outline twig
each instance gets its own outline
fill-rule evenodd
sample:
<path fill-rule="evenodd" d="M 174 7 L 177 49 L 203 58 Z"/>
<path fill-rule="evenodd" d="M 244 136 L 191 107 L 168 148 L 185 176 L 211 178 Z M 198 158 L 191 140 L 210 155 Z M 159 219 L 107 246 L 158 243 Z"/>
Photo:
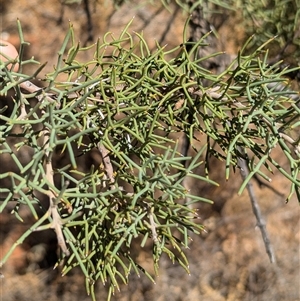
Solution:
<path fill-rule="evenodd" d="M 54 96 L 53 94 L 45 93 L 44 92 L 43 88 L 39 87 L 35 85 L 31 82 L 30 81 L 27 81 L 20 83 L 20 87 L 30 93 L 38 93 L 34 96 L 41 102 L 42 101 L 46 98 L 50 103 L 56 103 L 56 100 L 52 97 Z"/>
<path fill-rule="evenodd" d="M 115 177 L 114 179 L 113 168 L 110 160 L 109 153 L 109 152 L 101 142 L 99 142 L 98 145 L 98 149 L 103 162 L 104 167 L 107 176 L 110 181 L 111 185 L 111 188 L 114 189 L 115 187 L 114 182 L 115 184 Z"/>
<path fill-rule="evenodd" d="M 93 24 L 90 10 L 89 5 L 89 0 L 84 0 L 84 8 L 87 20 L 87 27 L 88 37 L 85 44 L 87 44 L 87 42 L 93 41 Z"/>
<path fill-rule="evenodd" d="M 53 174 L 53 170 L 51 158 L 51 155 L 48 150 L 49 146 L 49 139 L 50 133 L 48 128 L 45 128 L 42 134 L 43 138 L 43 142 L 45 150 L 45 159 L 46 157 L 45 166 L 45 176 L 49 183 L 48 188 L 49 208 L 46 214 L 47 215 L 52 217 L 52 221 L 50 225 L 50 228 L 54 229 L 57 237 L 58 245 L 67 256 L 71 254 L 67 248 L 65 240 L 62 231 L 62 226 L 63 222 L 59 214 L 57 207 L 57 196 L 50 186 L 55 187 L 54 183 Z M 35 97 L 41 102 L 47 99 L 49 102 L 54 103 L 57 101 L 51 97 L 55 96 L 48 93 L 44 93 L 43 89 L 35 85 L 29 81 L 25 81 L 20 84 L 20 87 L 30 93 L 37 93 Z M 38 227 L 35 231 L 39 231 L 40 227 Z"/>
<path fill-rule="evenodd" d="M 251 203 L 253 212 L 256 218 L 257 222 L 257 226 L 259 227 L 269 259 L 270 259 L 271 263 L 275 263 L 276 261 L 275 255 L 270 241 L 268 233 L 266 229 L 266 224 L 262 216 L 260 208 L 255 195 L 251 181 L 248 181 L 246 188 L 247 186 L 247 188 Z M 245 181 L 249 174 L 249 171 L 246 162 L 243 158 L 238 158 L 240 169 L 240 171 L 243 181 Z M 241 154 L 245 154 L 244 153 L 243 149 L 240 148 L 240 149 Z"/>
<path fill-rule="evenodd" d="M 62 231 L 62 225 L 63 223 L 58 211 L 57 207 L 57 203 L 56 201 L 57 197 L 53 190 L 52 191 L 51 186 L 54 187 L 53 170 L 51 158 L 51 156 L 48 151 L 49 141 L 49 129 L 45 128 L 43 135 L 44 139 L 44 146 L 46 151 L 45 155 L 46 159 L 45 166 L 46 179 L 47 179 L 50 185 L 48 185 L 48 189 L 49 205 L 48 214 L 52 217 L 52 221 L 50 227 L 50 228 L 54 229 L 55 232 L 57 237 L 58 244 L 62 250 L 67 256 L 71 254 L 67 248 L 64 237 Z"/>
<path fill-rule="evenodd" d="M 159 240 L 158 241 L 158 236 L 156 230 L 156 224 L 154 220 L 153 213 L 153 209 L 154 211 L 153 207 L 149 209 L 149 213 L 148 216 L 149 216 L 150 226 L 152 234 L 152 238 L 155 244 L 158 244 Z"/>

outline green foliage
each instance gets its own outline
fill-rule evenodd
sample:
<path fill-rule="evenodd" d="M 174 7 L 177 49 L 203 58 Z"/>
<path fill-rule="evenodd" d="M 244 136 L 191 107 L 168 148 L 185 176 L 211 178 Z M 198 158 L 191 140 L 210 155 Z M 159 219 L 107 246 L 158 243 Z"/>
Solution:
<path fill-rule="evenodd" d="M 215 10 L 212 8 L 217 8 L 217 12 L 218 11 L 223 8 L 231 10 L 233 8 L 235 1 L 215 0 L 208 1 L 202 0 L 177 0 L 173 1 L 169 0 L 161 0 L 162 4 L 167 8 L 174 2 L 185 10 L 189 12 L 193 12 L 196 8 L 200 6 L 204 9 L 204 13 L 210 13 Z"/>
<path fill-rule="evenodd" d="M 275 36 L 278 36 L 269 47 L 272 49 L 272 55 L 277 55 L 279 59 L 289 57 L 291 63 L 291 56 L 294 61 L 293 63 L 300 64 L 300 0 L 289 0 L 285 1 L 279 0 L 251 1 L 240 0 L 235 3 L 242 13 L 246 31 L 247 34 L 255 34 L 252 43 L 255 47 L 264 43 Z"/>
<path fill-rule="evenodd" d="M 245 34 L 246 40 L 250 35 L 254 35 L 248 47 L 252 52 L 262 44 L 277 36 L 268 47 L 270 49 L 272 57 L 277 57 L 277 60 L 288 59 L 288 64 L 299 65 L 300 49 L 300 0 L 288 0 L 284 1 L 280 0 L 256 0 L 252 1 L 244 0 L 232 0 L 228 1 L 218 0 L 209 1 L 197 0 L 175 0 L 176 4 L 180 6 L 186 11 L 191 13 L 200 6 L 206 19 L 213 24 L 212 15 L 232 16 L 233 10 L 237 14 L 242 16 L 241 21 L 245 30 Z M 167 8 L 175 1 L 161 0 L 163 4 Z"/>
<path fill-rule="evenodd" d="M 188 176 L 211 183 L 214 182 L 192 172 L 202 163 L 199 158 L 205 149 L 204 146 L 194 159 L 180 155 L 178 134 L 189 130 L 186 114 L 194 104 L 190 100 L 175 108 L 185 95 L 183 91 L 196 84 L 183 73 L 184 60 L 180 57 L 169 62 L 164 58 L 169 53 L 159 46 L 157 52 L 151 53 L 143 37 L 136 33 L 139 41 L 135 42 L 126 27 L 118 40 L 109 34 L 96 44 L 94 57 L 90 62 L 81 63 L 75 59 L 78 51 L 88 51 L 76 44 L 71 26 L 60 51 L 57 64 L 54 71 L 46 76 L 44 88 L 25 95 L 21 89 L 29 89 L 32 77 L 24 74 L 11 72 L 3 65 L 1 71 L 2 95 L 13 88 L 16 93 L 13 110 L 9 116 L 1 115 L 1 154 L 9 154 L 18 171 L 2 173 L 1 178 L 10 180 L 13 187 L 1 188 L 2 200 L 1 211 L 11 202 L 17 203 L 13 212 L 19 219 L 19 207 L 28 205 L 37 221 L 16 243 L 21 243 L 30 232 L 54 228 L 63 252 L 64 274 L 74 267 L 79 265 L 87 280 L 87 289 L 92 295 L 95 281 L 109 282 L 110 293 L 116 289 L 120 280 L 126 283 L 129 272 L 141 270 L 151 278 L 152 276 L 135 262 L 133 251 L 136 245 L 152 244 L 154 267 L 157 271 L 160 257 L 165 252 L 172 261 L 177 261 L 188 271 L 188 262 L 182 250 L 188 247 L 189 232 L 199 233 L 203 227 L 195 221 L 196 213 L 188 204 L 199 201 L 210 201 L 198 196 L 190 195 L 183 185 L 183 180 Z M 92 165 L 86 173 L 78 168 L 79 156 L 97 149 L 103 160 L 98 166 Z M 39 218 L 34 205 L 42 205 L 38 195 L 49 196 L 50 209 L 41 208 L 45 214 Z M 56 154 L 61 156 L 66 154 L 70 161 L 61 166 L 54 166 Z M 22 151 L 29 146 L 32 159 L 24 165 L 21 161 Z M 14 145 L 8 142 L 10 137 L 20 137 Z M 13 247 L 1 263 L 4 263 L 14 248 Z M 185 161 L 190 160 L 189 167 L 185 169 Z M 31 99 L 35 96 L 38 100 L 37 104 Z M 189 197 L 189 203 L 183 201 Z M 16 126 L 19 132 L 16 136 Z"/>
<path fill-rule="evenodd" d="M 13 110 L 9 113 L 3 109 L 0 116 L 0 157 L 8 154 L 17 170 L 1 173 L 0 178 L 10 182 L 12 187 L 1 187 L 0 213 L 10 204 L 15 203 L 14 214 L 18 219 L 20 206 L 28 206 L 36 221 L 2 260 L 3 265 L 16 246 L 32 232 L 54 228 L 62 251 L 63 275 L 76 266 L 80 267 L 86 279 L 87 290 L 95 300 L 94 285 L 97 280 L 109 285 L 109 298 L 121 282 L 127 283 L 130 272 L 143 272 L 152 280 L 152 276 L 136 262 L 135 250 L 150 246 L 152 250 L 154 268 L 157 273 L 160 257 L 165 254 L 188 270 L 188 263 L 184 253 L 191 233 L 199 233 L 203 228 L 197 221 L 197 215 L 190 205 L 199 201 L 209 201 L 186 190 L 184 180 L 188 177 L 216 185 L 209 177 L 209 158 L 213 155 L 226 163 L 226 177 L 229 178 L 231 168 L 239 168 L 238 159 L 245 159 L 250 172 L 241 187 L 240 192 L 254 175 L 269 179 L 270 171 L 277 169 L 290 181 L 291 189 L 287 199 L 296 194 L 300 201 L 299 163 L 300 159 L 299 141 L 300 115 L 299 94 L 290 90 L 285 75 L 289 70 L 279 70 L 278 65 L 269 65 L 266 47 L 269 41 L 248 55 L 243 48 L 237 58 L 223 73 L 215 75 L 199 66 L 200 62 L 209 58 L 198 57 L 199 48 L 205 47 L 204 38 L 193 45 L 188 53 L 183 45 L 170 50 L 157 44 L 157 50 L 151 52 L 143 36 L 138 33 L 131 35 L 128 30 L 129 24 L 117 38 L 108 33 L 94 45 L 86 49 L 77 44 L 71 26 L 62 45 L 54 71 L 46 76 L 43 89 L 36 88 L 30 82 L 39 72 L 43 65 L 32 75 L 8 70 L 9 61 L 0 66 L 1 95 L 14 90 Z M 179 139 L 186 135 L 196 153 L 193 158 L 182 155 Z M 80 156 L 89 155 L 96 151 L 101 159 L 83 170 L 79 165 Z M 276 147 L 288 161 L 289 169 L 285 169 L 272 155 Z M 95 54 L 89 62 L 78 61 L 78 53 L 92 50 Z M 66 156 L 70 160 L 60 166 L 54 164 L 56 156 Z M 201 164 L 205 164 L 206 175 L 199 175 L 195 172 Z M 21 158 L 24 151 L 28 151 L 32 159 L 25 163 Z M 49 208 L 43 208 L 41 196 L 48 197 Z M 18 64 L 37 63 L 32 60 L 22 62 L 22 54 Z M 20 27 L 21 51 L 25 44 Z M 210 57 L 220 55 L 213 52 Z"/>

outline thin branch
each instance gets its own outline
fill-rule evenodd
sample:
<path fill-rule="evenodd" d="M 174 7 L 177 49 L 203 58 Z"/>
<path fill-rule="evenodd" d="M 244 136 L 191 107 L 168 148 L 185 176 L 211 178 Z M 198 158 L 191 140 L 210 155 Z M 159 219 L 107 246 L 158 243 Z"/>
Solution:
<path fill-rule="evenodd" d="M 248 181 L 247 186 L 247 188 L 251 203 L 253 212 L 256 218 L 257 222 L 257 226 L 259 227 L 269 259 L 270 259 L 271 263 L 275 263 L 276 261 L 275 255 L 269 237 L 268 233 L 266 229 L 266 223 L 262 216 L 259 204 L 258 204 L 251 181 Z M 240 171 L 243 181 L 245 181 L 249 174 L 249 171 L 246 162 L 243 158 L 239 158 L 238 160 L 239 160 Z M 240 147 L 240 151 L 243 155 L 244 152 Z"/>
<path fill-rule="evenodd" d="M 52 165 L 51 156 L 48 150 L 49 148 L 49 140 L 50 132 L 48 128 L 45 128 L 42 134 L 43 138 L 43 142 L 45 150 L 45 174 L 46 178 L 50 184 L 48 188 L 49 208 L 46 214 L 47 215 L 52 217 L 52 221 L 50 225 L 50 228 L 54 229 L 57 237 L 58 245 L 67 256 L 71 254 L 67 248 L 65 240 L 62 232 L 62 228 L 63 222 L 59 214 L 57 207 L 57 198 L 59 202 L 60 197 L 57 197 L 56 193 L 51 189 L 51 186 L 55 188 L 53 174 L 54 174 Z M 40 102 L 44 101 L 46 98 L 50 103 L 54 103 L 57 101 L 51 97 L 55 96 L 48 93 L 44 93 L 43 89 L 35 85 L 29 81 L 26 81 L 22 83 L 21 82 L 20 87 L 30 93 L 37 93 L 35 96 Z M 39 226 L 36 230 L 37 231 L 41 230 Z M 23 111 L 21 115 L 25 114 Z M 38 93 L 41 92 L 41 94 Z"/>
<path fill-rule="evenodd" d="M 54 174 L 52 165 L 51 156 L 48 151 L 49 141 L 49 129 L 45 128 L 43 135 L 44 139 L 44 146 L 46 151 L 45 158 L 46 156 L 45 169 L 46 178 L 50 184 L 48 187 L 49 206 L 48 213 L 52 218 L 52 220 L 50 228 L 54 229 L 55 232 L 57 237 L 58 244 L 61 248 L 64 253 L 67 255 L 67 256 L 71 254 L 67 248 L 64 237 L 62 231 L 62 225 L 63 223 L 58 211 L 57 206 L 57 197 L 55 193 L 51 188 L 51 186 L 54 187 L 54 181 L 53 174 Z"/>
<path fill-rule="evenodd" d="M 155 244 L 158 244 L 159 240 L 158 241 L 158 236 L 156 230 L 156 224 L 154 220 L 153 213 L 154 208 L 152 207 L 153 208 L 149 209 L 149 212 L 148 217 L 149 215 L 150 226 L 152 234 L 152 238 Z"/>
<path fill-rule="evenodd" d="M 59 108 L 60 104 L 56 102 L 56 97 L 54 94 L 46 93 L 44 92 L 43 88 L 39 87 L 35 85 L 31 82 L 30 81 L 26 81 L 21 83 L 20 82 L 20 87 L 30 93 L 35 93 L 37 94 L 33 96 L 40 102 L 41 102 L 46 99 L 51 103 L 55 103 L 57 104 L 57 108 Z"/>
<path fill-rule="evenodd" d="M 109 152 L 101 142 L 99 142 L 98 145 L 98 149 L 103 162 L 104 167 L 107 176 L 110 181 L 111 185 L 111 188 L 114 189 L 115 187 L 114 182 L 115 184 L 115 177 L 114 179 L 113 168 L 110 160 L 109 153 Z"/>
<path fill-rule="evenodd" d="M 84 8 L 87 20 L 87 29 L 88 37 L 85 44 L 85 46 L 88 42 L 93 41 L 93 24 L 90 10 L 89 5 L 89 0 L 84 0 Z"/>

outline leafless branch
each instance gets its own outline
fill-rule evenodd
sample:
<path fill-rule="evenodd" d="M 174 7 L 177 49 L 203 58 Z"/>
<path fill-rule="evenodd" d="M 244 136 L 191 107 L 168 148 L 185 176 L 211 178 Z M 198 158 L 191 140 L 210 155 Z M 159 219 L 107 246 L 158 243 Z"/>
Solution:
<path fill-rule="evenodd" d="M 152 234 L 152 238 L 155 244 L 157 244 L 159 242 L 158 237 L 156 230 L 156 224 L 154 220 L 153 213 L 153 208 L 152 208 L 150 209 L 149 210 L 149 215 L 148 213 L 150 224 L 150 226 Z"/>
<path fill-rule="evenodd" d="M 261 232 L 264 243 L 266 250 L 266 251 L 271 262 L 271 263 L 275 263 L 276 261 L 275 255 L 269 237 L 268 233 L 266 229 L 266 223 L 262 216 L 259 204 L 258 204 L 251 181 L 250 180 L 247 184 L 247 188 L 251 203 L 253 212 L 255 216 L 257 221 L 257 225 L 259 228 Z M 243 158 L 239 158 L 239 163 L 241 175 L 243 180 L 246 181 L 244 180 L 248 177 L 249 171 L 246 162 Z M 243 155 L 244 152 L 240 147 L 240 151 Z"/>
<path fill-rule="evenodd" d="M 38 99 L 37 100 L 41 102 L 42 101 L 46 98 L 50 103 L 56 103 L 56 101 L 53 94 L 45 93 L 43 89 L 44 88 L 39 87 L 35 85 L 31 82 L 30 81 L 27 81 L 20 83 L 20 87 L 30 93 L 38 93 L 34 96 Z"/>

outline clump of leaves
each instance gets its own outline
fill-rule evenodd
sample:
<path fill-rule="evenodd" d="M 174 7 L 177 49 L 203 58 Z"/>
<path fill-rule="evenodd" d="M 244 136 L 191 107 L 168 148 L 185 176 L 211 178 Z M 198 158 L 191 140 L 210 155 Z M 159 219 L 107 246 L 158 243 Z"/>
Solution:
<path fill-rule="evenodd" d="M 77 44 L 71 26 L 62 45 L 54 71 L 46 76 L 43 89 L 30 83 L 40 70 L 31 76 L 18 72 L 12 72 L 1 65 L 1 95 L 12 89 L 15 91 L 13 110 L 7 115 L 2 112 L 0 157 L 8 153 L 17 170 L 0 173 L 0 179 L 8 179 L 12 186 L 0 188 L 1 198 L 0 212 L 12 202 L 17 203 L 13 212 L 20 219 L 19 206 L 27 206 L 37 220 L 2 260 L 3 265 L 16 245 L 20 243 L 32 232 L 51 228 L 55 230 L 62 253 L 63 274 L 67 274 L 72 268 L 79 266 L 85 276 L 87 290 L 95 300 L 94 285 L 97 280 L 109 284 L 109 297 L 119 286 L 120 282 L 127 283 L 129 275 L 132 271 L 145 273 L 152 280 L 151 275 L 135 260 L 133 248 L 151 245 L 154 268 L 157 273 L 160 257 L 166 254 L 188 271 L 188 262 L 184 252 L 188 245 L 190 233 L 199 233 L 203 228 L 197 221 L 197 213 L 189 204 L 200 201 L 211 202 L 201 196 L 192 195 L 185 187 L 184 180 L 188 177 L 218 185 L 209 179 L 208 164 L 210 155 L 226 162 L 226 177 L 229 178 L 230 167 L 239 167 L 238 158 L 244 158 L 250 171 L 241 188 L 241 192 L 254 174 L 268 179 L 267 171 L 262 167 L 278 169 L 291 182 L 291 192 L 288 199 L 295 193 L 300 201 L 299 156 L 299 96 L 289 90 L 284 77 L 286 70 L 280 71 L 267 63 L 268 52 L 264 50 L 264 45 L 249 55 L 245 55 L 243 48 L 235 61 L 221 75 L 214 75 L 199 66 L 199 62 L 210 57 L 197 57 L 199 47 L 205 47 L 203 39 L 193 44 L 188 53 L 183 45 L 170 50 L 158 45 L 155 51 L 150 51 L 142 35 L 129 33 L 128 25 L 117 39 L 110 33 L 89 48 L 84 48 Z M 100 158 L 98 163 L 91 164 L 87 170 L 80 169 L 78 162 L 80 156 L 97 151 Z M 285 170 L 272 156 L 274 148 L 279 148 L 289 162 L 290 170 Z M 186 156 L 180 145 L 180 139 L 184 135 L 197 153 L 193 158 Z M 93 58 L 87 62 L 77 60 L 78 53 L 92 48 L 94 52 Z M 43 214 L 38 216 L 36 205 L 41 205 L 40 195 L 46 196 L 49 201 L 49 208 L 42 208 Z M 68 157 L 69 161 L 61 166 L 55 166 L 54 158 L 57 152 Z M 25 147 L 30 149 L 31 160 L 24 163 L 20 158 Z M 197 175 L 196 170 L 199 165 L 206 163 L 207 175 Z M 25 44 L 19 24 L 22 48 Z M 204 137 L 199 148 L 199 133 Z M 33 61 L 24 62 L 20 56 L 20 66 Z M 210 83 L 204 87 L 203 80 Z"/>
<path fill-rule="evenodd" d="M 246 30 L 246 34 L 255 34 L 255 35 L 252 41 L 252 46 L 257 47 L 276 36 L 277 37 L 272 43 L 272 47 L 270 47 L 272 57 L 276 57 L 277 60 L 286 59 L 290 64 L 299 65 L 300 50 L 300 17 L 299 13 L 300 7 L 299 1 L 295 0 L 282 1 L 278 0 L 269 0 L 267 1 L 241 1 L 237 2 L 237 6 L 242 12 Z"/>

